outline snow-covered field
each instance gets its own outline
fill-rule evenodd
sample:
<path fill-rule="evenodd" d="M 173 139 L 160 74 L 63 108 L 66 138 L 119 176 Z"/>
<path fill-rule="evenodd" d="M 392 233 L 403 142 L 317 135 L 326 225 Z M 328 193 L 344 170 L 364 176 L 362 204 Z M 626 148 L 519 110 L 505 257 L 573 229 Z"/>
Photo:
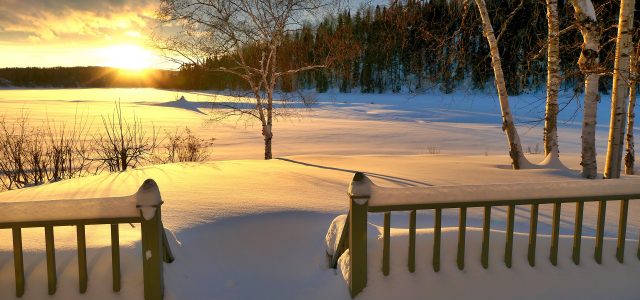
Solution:
<path fill-rule="evenodd" d="M 530 182 L 579 179 L 580 111 L 573 120 L 574 103 L 561 113 L 560 146 L 562 160 L 571 170 L 511 170 L 500 125 L 499 107 L 493 95 L 459 93 L 455 94 L 395 95 L 321 94 L 314 110 L 302 113 L 300 118 L 278 121 L 274 130 L 274 161 L 260 161 L 263 152 L 259 126 L 241 121 L 210 122 L 204 95 L 154 90 L 10 90 L 0 91 L 0 114 L 10 117 L 27 112 L 32 120 L 70 120 L 78 112 L 94 119 L 113 110 L 113 101 L 120 98 L 124 107 L 150 124 L 170 130 L 187 125 L 199 135 L 216 138 L 211 162 L 150 166 L 118 174 L 105 174 L 0 194 L 0 201 L 120 196 L 132 194 L 147 177 L 157 180 L 164 200 L 163 217 L 176 262 L 164 266 L 167 299 L 350 299 L 342 272 L 326 268 L 324 238 L 332 219 L 348 210 L 347 186 L 355 170 L 367 172 L 376 184 L 389 187 Z M 443 257 L 441 273 L 431 271 L 431 238 L 429 229 L 419 230 L 416 273 L 412 275 L 406 270 L 406 214 L 393 214 L 392 264 L 390 277 L 383 277 L 380 270 L 381 241 L 374 226 L 383 224 L 381 215 L 371 215 L 369 285 L 357 299 L 421 298 L 448 299 L 636 299 L 640 288 L 635 282 L 640 274 L 640 262 L 635 258 L 640 220 L 640 204 L 632 202 L 630 206 L 626 263 L 620 266 L 614 259 L 615 240 L 607 239 L 603 265 L 596 265 L 592 258 L 592 239 L 584 238 L 581 266 L 574 266 L 570 259 L 570 239 L 573 232 L 574 205 L 563 205 L 561 228 L 562 239 L 558 267 L 552 267 L 548 260 L 551 206 L 541 205 L 537 266 L 531 269 L 526 262 L 526 234 L 516 236 L 513 269 L 508 269 L 502 264 L 505 209 L 497 206 L 493 211 L 490 267 L 486 271 L 479 265 L 480 233 L 472 228 L 481 226 L 482 209 L 468 211 L 467 260 L 465 271 L 455 269 L 455 228 L 443 230 Z M 89 286 L 86 296 L 78 296 L 75 228 L 56 228 L 58 291 L 53 297 L 47 296 L 43 229 L 24 229 L 25 265 L 27 281 L 25 299 L 142 299 L 139 229 L 121 225 L 123 286 L 120 294 L 112 294 L 108 226 L 87 227 Z M 525 149 L 541 142 L 541 128 L 525 122 L 539 120 L 544 104 L 536 94 L 511 98 Z M 0 299 L 14 299 L 10 230 L 0 230 Z M 607 100 L 604 96 L 600 112 L 598 138 L 600 158 L 604 153 L 608 117 Z M 606 237 L 616 237 L 618 204 L 610 204 L 607 210 Z M 584 235 L 594 236 L 596 208 L 592 203 L 585 206 Z M 516 232 L 528 232 L 528 207 L 517 207 Z M 443 226 L 454 227 L 457 223 L 457 210 L 443 211 Z M 418 214 L 418 227 L 429 228 L 434 220 L 428 210 Z M 529 154 L 530 161 L 542 161 L 542 154 Z M 181 94 L 192 103 L 172 102 Z M 91 126 L 100 126 L 97 118 Z"/>

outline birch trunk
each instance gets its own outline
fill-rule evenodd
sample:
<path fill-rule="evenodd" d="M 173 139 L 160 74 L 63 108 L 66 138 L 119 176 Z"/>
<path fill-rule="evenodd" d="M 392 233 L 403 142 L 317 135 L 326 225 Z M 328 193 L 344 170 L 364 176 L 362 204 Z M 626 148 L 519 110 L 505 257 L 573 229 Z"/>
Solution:
<path fill-rule="evenodd" d="M 545 156 L 553 153 L 557 153 L 558 147 L 557 126 L 558 104 L 558 92 L 560 83 L 559 64 L 559 32 L 558 9 L 558 4 L 557 0 L 547 0 L 548 39 L 547 56 L 547 96 L 545 118 L 544 134 L 543 141 L 544 139 Z"/>
<path fill-rule="evenodd" d="M 638 75 L 638 57 L 640 54 L 640 42 L 636 47 L 634 52 L 630 60 L 630 72 L 631 80 L 630 78 L 629 100 L 627 118 L 626 150 L 626 153 L 624 158 L 625 162 L 625 174 L 630 175 L 634 174 L 635 151 L 634 148 L 634 134 L 633 129 L 635 118 L 635 107 L 637 87 L 636 79 Z"/>
<path fill-rule="evenodd" d="M 598 89 L 600 75 L 598 74 L 599 58 L 600 38 L 594 6 L 590 0 L 572 0 L 576 19 L 583 38 L 582 50 L 578 61 L 578 65 L 585 78 L 584 107 L 582 131 L 581 141 L 582 145 L 581 153 L 582 177 L 593 179 L 597 177 L 597 166 L 595 140 L 595 136 L 597 105 L 600 99 L 600 95 Z"/>
<path fill-rule="evenodd" d="M 627 82 L 629 79 L 629 58 L 631 50 L 631 31 L 633 27 L 633 21 L 635 4 L 635 0 L 622 0 L 620 6 L 620 13 L 617 38 L 613 77 L 611 114 L 608 145 L 605 164 L 604 178 L 609 179 L 620 177 L 624 133 L 625 127 L 624 127 L 629 89 Z"/>
<path fill-rule="evenodd" d="M 265 129 L 264 139 L 265 145 L 265 150 L 264 156 L 265 160 L 269 160 L 272 159 L 272 142 L 273 134 L 270 129 Z M 266 126 L 270 128 L 272 126 Z"/>
<path fill-rule="evenodd" d="M 507 141 L 509 148 L 509 155 L 514 169 L 519 169 L 527 165 L 528 163 L 522 152 L 522 146 L 513 119 L 509 105 L 509 97 L 507 94 L 507 88 L 504 82 L 504 75 L 502 72 L 502 64 L 500 58 L 500 54 L 498 51 L 498 42 L 491 26 L 491 20 L 487 11 L 487 7 L 484 0 L 475 0 L 482 19 L 482 28 L 484 35 L 487 39 L 491 53 L 491 64 L 495 78 L 496 88 L 498 91 L 498 98 L 500 102 L 500 108 L 502 112 L 502 129 L 507 136 Z"/>

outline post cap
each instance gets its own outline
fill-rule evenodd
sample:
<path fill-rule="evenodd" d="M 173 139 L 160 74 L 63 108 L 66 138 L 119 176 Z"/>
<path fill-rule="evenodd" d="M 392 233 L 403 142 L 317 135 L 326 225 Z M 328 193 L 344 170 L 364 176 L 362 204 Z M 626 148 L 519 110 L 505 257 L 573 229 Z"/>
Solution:
<path fill-rule="evenodd" d="M 360 172 L 356 172 L 349 186 L 348 195 L 356 202 L 361 205 L 365 204 L 371 196 L 372 189 L 373 183 L 364 173 Z"/>
<path fill-rule="evenodd" d="M 160 193 L 157 183 L 152 179 L 146 179 L 143 183 L 138 190 L 136 194 L 136 207 L 140 209 L 145 220 L 149 220 L 153 218 L 155 214 L 157 207 L 161 206 L 163 202 Z"/>

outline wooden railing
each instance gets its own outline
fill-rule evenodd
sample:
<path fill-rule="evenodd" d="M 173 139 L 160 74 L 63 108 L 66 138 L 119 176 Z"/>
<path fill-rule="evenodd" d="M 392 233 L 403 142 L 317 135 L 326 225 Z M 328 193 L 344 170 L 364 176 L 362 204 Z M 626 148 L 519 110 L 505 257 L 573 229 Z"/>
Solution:
<path fill-rule="evenodd" d="M 119 293 L 121 286 L 119 236 L 118 224 L 127 223 L 141 223 L 142 260 L 144 283 L 144 299 L 162 299 L 164 294 L 163 261 L 169 263 L 174 261 L 161 220 L 161 206 L 162 202 L 157 184 L 148 178 L 134 195 L 122 197 L 70 200 L 12 202 L 0 202 L 0 229 L 12 229 L 16 294 L 17 298 L 23 296 L 25 289 L 25 281 L 22 244 L 22 228 L 45 227 L 45 247 L 47 268 L 48 290 L 49 295 L 55 294 L 57 286 L 57 278 L 55 257 L 54 226 L 77 226 L 77 249 L 79 280 L 79 293 L 86 293 L 88 280 L 85 225 L 111 224 L 111 240 L 113 291 Z"/>
<path fill-rule="evenodd" d="M 362 291 L 367 283 L 367 218 L 369 212 L 384 213 L 382 271 L 385 276 L 389 274 L 390 238 L 390 220 L 392 211 L 409 211 L 409 234 L 408 271 L 415 272 L 416 210 L 434 209 L 433 254 L 432 265 L 435 272 L 440 271 L 440 258 L 442 215 L 442 209 L 458 208 L 459 212 L 457 259 L 457 266 L 461 271 L 465 265 L 465 241 L 467 208 L 484 207 L 481 253 L 481 265 L 487 269 L 489 262 L 489 250 L 491 208 L 495 206 L 507 206 L 506 242 L 504 250 L 504 264 L 511 269 L 513 253 L 514 213 L 517 205 L 530 205 L 528 252 L 528 264 L 535 266 L 538 213 L 539 204 L 553 204 L 553 209 L 550 260 L 553 265 L 557 265 L 560 216 L 562 203 L 576 203 L 572 258 L 576 265 L 580 263 L 580 258 L 584 204 L 588 202 L 597 201 L 598 205 L 594 258 L 598 264 L 602 264 L 605 220 L 607 202 L 615 200 L 620 202 L 616 257 L 619 262 L 623 264 L 626 236 L 626 230 L 629 200 L 640 199 L 640 185 L 638 180 L 627 180 L 623 179 L 591 181 L 583 180 L 541 183 L 478 185 L 395 188 L 385 188 L 377 186 L 363 173 L 356 173 L 349 188 L 350 210 L 331 258 L 331 266 L 336 269 L 338 258 L 349 248 L 349 288 L 352 298 Z M 637 255 L 640 260 L 640 244 Z"/>

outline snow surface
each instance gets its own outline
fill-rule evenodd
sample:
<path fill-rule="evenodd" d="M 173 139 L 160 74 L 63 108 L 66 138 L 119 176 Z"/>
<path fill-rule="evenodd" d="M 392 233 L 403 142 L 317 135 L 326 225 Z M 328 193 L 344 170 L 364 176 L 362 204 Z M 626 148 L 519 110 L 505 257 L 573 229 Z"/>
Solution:
<path fill-rule="evenodd" d="M 169 243 L 177 260 L 165 265 L 166 299 L 350 299 L 342 274 L 327 268 L 325 239 L 329 225 L 336 216 L 348 211 L 347 188 L 355 169 L 368 173 L 378 185 L 389 187 L 439 185 L 455 181 L 466 184 L 483 182 L 529 182 L 567 179 L 566 174 L 558 174 L 551 170 L 530 170 L 516 171 L 499 167 L 508 156 L 417 155 L 410 156 L 295 156 L 269 161 L 245 160 L 163 165 L 66 181 L 20 190 L 0 193 L 0 201 L 40 198 L 92 198 L 112 194 L 130 194 L 144 178 L 155 178 L 162 192 L 164 225 L 168 228 Z M 517 292 L 549 299 L 558 290 L 587 299 L 601 299 L 601 289 L 618 298 L 638 294 L 640 286 L 631 284 L 618 291 L 619 285 L 640 276 L 637 260 L 633 256 L 640 224 L 640 206 L 632 200 L 629 215 L 627 263 L 620 267 L 614 260 L 613 246 L 606 246 L 604 265 L 596 266 L 592 261 L 592 247 L 585 241 L 583 248 L 583 264 L 574 268 L 569 256 L 570 246 L 562 243 L 558 269 L 548 267 L 545 237 L 539 237 L 539 268 L 526 267 L 526 234 L 515 241 L 513 270 L 500 266 L 503 244 L 493 246 L 490 270 L 480 270 L 478 255 L 468 252 L 466 271 L 456 270 L 453 256 L 455 252 L 455 228 L 450 228 L 450 237 L 443 233 L 443 256 L 443 270 L 437 274 L 428 269 L 420 269 L 410 276 L 403 261 L 400 267 L 393 267 L 390 277 L 375 279 L 381 274 L 373 273 L 369 285 L 358 299 L 388 299 L 397 292 L 398 297 L 414 298 L 428 291 L 434 295 L 453 295 L 442 299 L 461 299 L 461 295 L 486 295 L 475 299 L 512 299 Z M 27 276 L 26 299 L 142 299 L 141 251 L 138 229 L 125 224 L 120 226 L 121 233 L 123 288 L 119 294 L 111 293 L 109 226 L 87 226 L 89 286 L 86 296 L 80 297 L 77 291 L 77 273 L 75 227 L 59 227 L 55 229 L 59 281 L 57 294 L 51 297 L 46 295 L 46 269 L 43 229 L 24 229 L 25 265 Z M 0 294 L 1 299 L 13 299 L 13 268 L 10 230 L 0 230 L 0 290 L 11 292 Z M 468 251 L 480 251 L 474 228 L 481 227 L 483 209 L 468 210 Z M 585 205 L 584 234 L 594 236 L 597 205 L 589 203 Z M 561 234 L 572 234 L 574 206 L 562 205 Z M 607 209 L 606 236 L 616 236 L 618 205 L 612 204 Z M 551 205 L 541 205 L 539 231 L 542 235 L 551 233 Z M 517 206 L 515 230 L 523 234 L 528 231 L 528 206 Z M 503 207 L 495 207 L 492 216 L 492 229 L 504 231 L 506 212 Z M 418 228 L 430 228 L 433 223 L 432 211 L 419 211 Z M 406 231 L 408 221 L 407 214 L 393 213 L 392 227 Z M 456 227 L 457 210 L 443 210 L 443 227 Z M 418 263 L 429 267 L 428 237 L 418 252 Z M 623 281 L 594 285 L 590 278 L 580 277 L 579 272 L 602 279 L 623 277 Z M 371 224 L 382 225 L 382 214 L 370 214 Z M 401 242 L 391 256 L 406 252 L 405 243 Z M 566 289 L 559 286 L 558 279 L 569 280 Z M 494 233 L 491 240 L 500 244 L 500 233 Z M 370 230 L 371 242 L 376 241 L 377 230 Z M 483 284 L 461 288 L 476 281 Z M 461 176 L 469 167 L 475 171 Z M 527 287 L 521 282 L 536 282 Z M 373 264 L 370 272 L 378 272 Z"/>
<path fill-rule="evenodd" d="M 280 158 L 262 162 L 263 148 L 259 125 L 238 119 L 210 123 L 205 104 L 192 104 L 208 100 L 208 95 L 144 89 L 80 90 L 0 90 L 0 115 L 11 117 L 25 113 L 35 122 L 70 120 L 78 113 L 90 119 L 91 132 L 100 129 L 99 115 L 113 112 L 113 101 L 120 98 L 127 113 L 134 113 L 148 125 L 170 130 L 188 125 L 198 136 L 216 138 L 211 162 L 150 166 L 121 173 L 100 175 L 0 193 L 0 203 L 57 199 L 88 199 L 132 195 L 146 178 L 153 178 L 161 189 L 163 220 L 176 261 L 165 265 L 166 299 L 350 299 L 341 271 L 327 269 L 326 240 L 339 235 L 339 231 L 326 235 L 333 218 L 348 211 L 348 186 L 355 171 L 363 171 L 377 186 L 386 188 L 543 182 L 579 180 L 580 119 L 572 119 L 572 105 L 561 113 L 559 136 L 562 163 L 568 167 L 511 171 L 500 124 L 500 112 L 495 95 L 458 93 L 447 95 L 431 92 L 421 95 L 402 95 L 321 94 L 313 111 L 300 110 L 300 118 L 280 120 L 274 126 L 274 155 Z M 558 268 L 548 265 L 548 237 L 539 236 L 537 267 L 526 266 L 526 234 L 516 234 L 513 269 L 507 269 L 501 263 L 506 213 L 505 207 L 493 207 L 490 269 L 481 269 L 479 259 L 479 234 L 474 230 L 482 226 L 483 209 L 468 209 L 467 264 L 463 272 L 455 268 L 455 240 L 458 210 L 443 209 L 443 260 L 441 273 L 431 271 L 429 229 L 419 229 L 416 274 L 406 272 L 406 213 L 392 214 L 392 274 L 384 279 L 378 266 L 379 243 L 377 230 L 369 230 L 370 267 L 369 285 L 357 299 L 423 298 L 427 295 L 437 299 L 554 299 L 625 299 L 640 294 L 638 259 L 633 258 L 640 228 L 640 204 L 631 200 L 629 207 L 627 257 L 624 266 L 615 262 L 611 241 L 607 240 L 603 266 L 593 263 L 591 240 L 585 237 L 580 267 L 570 262 L 568 238 L 562 237 Z M 89 285 L 86 295 L 77 292 L 76 232 L 74 227 L 55 227 L 58 291 L 54 296 L 47 296 L 43 228 L 23 229 L 27 289 L 23 299 L 142 299 L 142 279 L 140 230 L 123 223 L 120 227 L 123 287 L 119 294 L 112 293 L 109 225 L 87 226 Z M 510 97 L 524 148 L 541 143 L 542 127 L 530 127 L 544 112 L 543 97 L 535 94 Z M 11 230 L 0 230 L 0 299 L 14 299 L 14 287 Z M 608 105 L 606 96 L 602 98 L 598 123 L 598 152 L 604 154 Z M 615 201 L 607 206 L 605 232 L 607 239 L 616 237 L 619 206 Z M 583 235 L 594 237 L 598 203 L 585 204 Z M 560 234 L 573 234 L 574 204 L 562 205 Z M 538 232 L 542 235 L 551 234 L 552 205 L 540 205 Z M 529 206 L 516 207 L 515 231 L 528 233 Z M 432 211 L 419 211 L 417 221 L 418 228 L 430 228 L 434 222 Z M 369 214 L 370 224 L 380 226 L 384 222 L 381 214 Z M 545 158 L 540 154 L 526 154 L 529 161 L 538 162 Z M 170 103 L 184 94 L 189 106 Z"/>

